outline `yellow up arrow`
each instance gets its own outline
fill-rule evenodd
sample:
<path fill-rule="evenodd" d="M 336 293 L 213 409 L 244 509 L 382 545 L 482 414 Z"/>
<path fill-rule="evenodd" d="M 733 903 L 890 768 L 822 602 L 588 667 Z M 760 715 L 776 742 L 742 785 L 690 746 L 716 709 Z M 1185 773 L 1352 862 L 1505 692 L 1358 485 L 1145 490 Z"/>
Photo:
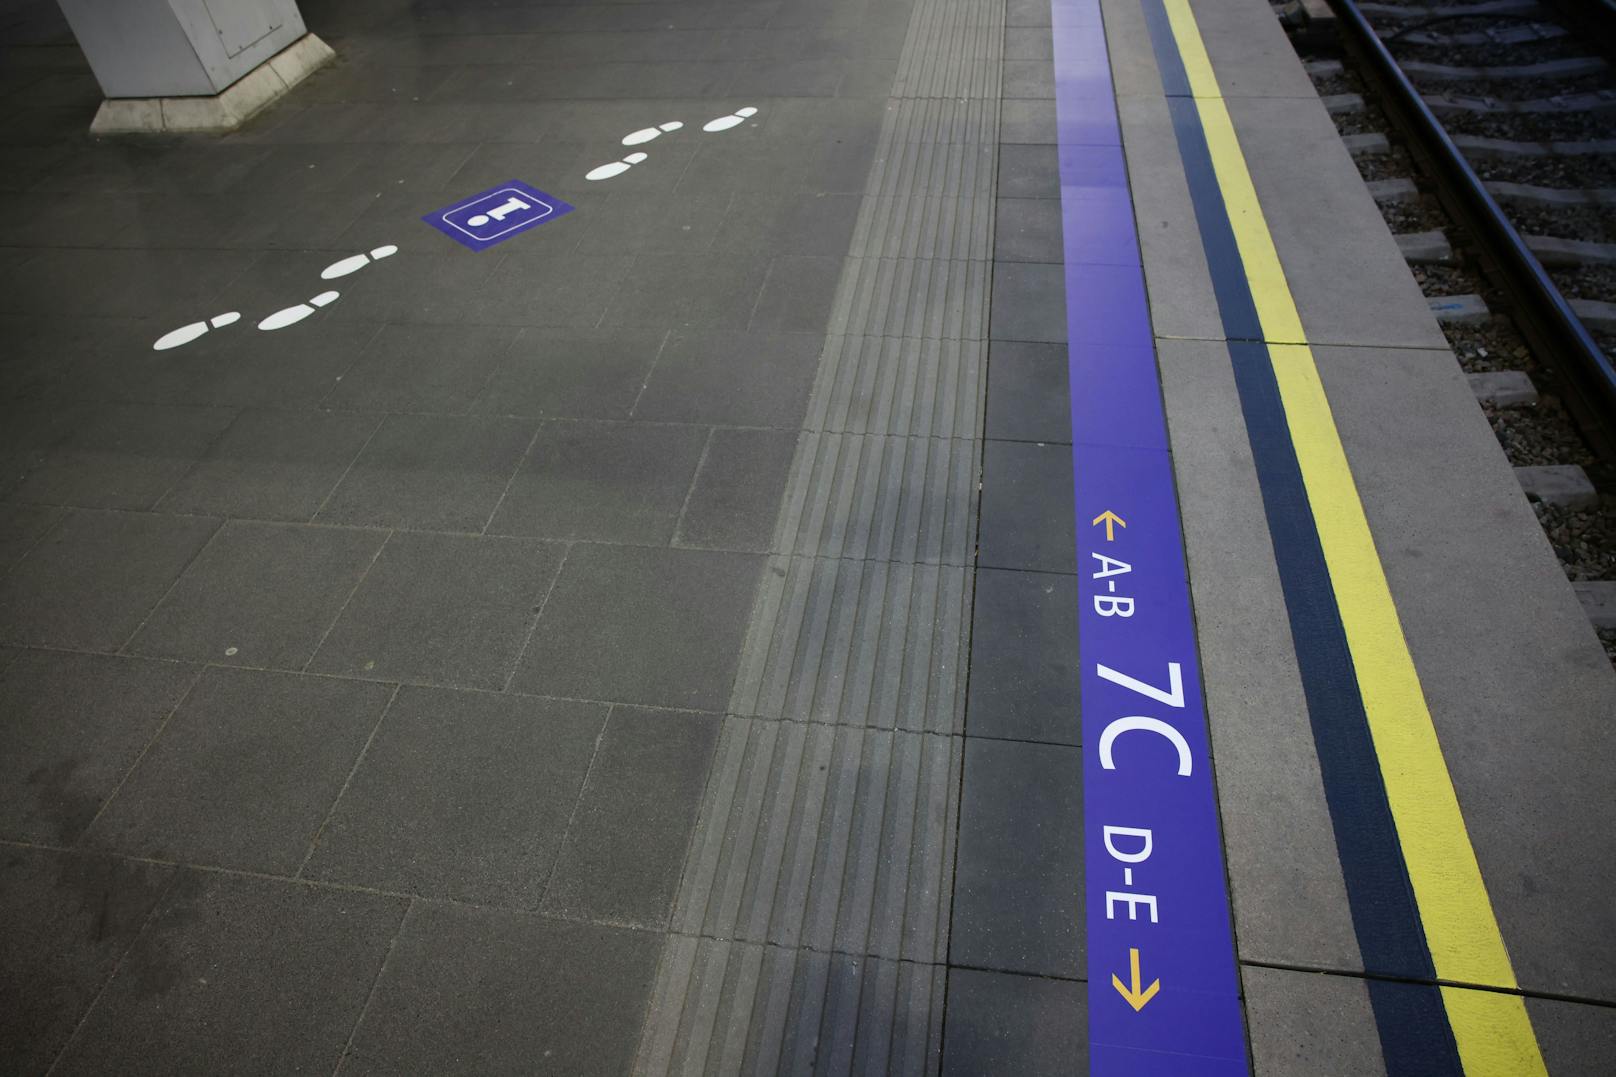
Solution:
<path fill-rule="evenodd" d="M 1140 954 L 1138 948 L 1129 948 L 1131 979 L 1131 986 L 1126 986 L 1116 974 L 1112 975 L 1112 985 L 1132 1007 L 1137 1012 L 1152 1000 L 1160 990 L 1160 980 L 1156 979 L 1148 987 L 1141 990 Z"/>
<path fill-rule="evenodd" d="M 1114 538 L 1114 527 L 1126 527 L 1125 521 L 1110 510 L 1106 510 L 1092 520 L 1092 525 L 1099 525 L 1103 520 L 1106 530 L 1106 540 L 1111 542 Z"/>

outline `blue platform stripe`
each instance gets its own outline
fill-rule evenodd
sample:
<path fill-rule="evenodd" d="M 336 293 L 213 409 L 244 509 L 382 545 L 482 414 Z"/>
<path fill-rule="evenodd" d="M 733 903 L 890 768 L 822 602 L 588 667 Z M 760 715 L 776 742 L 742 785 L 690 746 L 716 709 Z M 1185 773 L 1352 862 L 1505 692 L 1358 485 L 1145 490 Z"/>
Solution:
<path fill-rule="evenodd" d="M 1211 760 L 1174 478 L 1108 58 L 1098 0 L 1055 0 L 1052 10 L 1071 382 L 1079 581 L 1090 1066 L 1099 1075 L 1246 1075 L 1249 1071 Z"/>

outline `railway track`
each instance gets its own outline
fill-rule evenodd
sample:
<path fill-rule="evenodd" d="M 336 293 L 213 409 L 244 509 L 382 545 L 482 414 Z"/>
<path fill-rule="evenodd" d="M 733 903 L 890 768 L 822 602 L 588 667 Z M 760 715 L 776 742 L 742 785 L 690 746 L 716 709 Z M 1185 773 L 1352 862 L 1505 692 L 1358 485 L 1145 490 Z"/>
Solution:
<path fill-rule="evenodd" d="M 1327 0 L 1334 12 L 1345 61 L 1316 57 L 1307 67 L 1406 254 L 1567 572 L 1616 662 L 1616 369 L 1616 1 L 1586 0 L 1560 8 L 1546 0 L 1410 0 Z"/>

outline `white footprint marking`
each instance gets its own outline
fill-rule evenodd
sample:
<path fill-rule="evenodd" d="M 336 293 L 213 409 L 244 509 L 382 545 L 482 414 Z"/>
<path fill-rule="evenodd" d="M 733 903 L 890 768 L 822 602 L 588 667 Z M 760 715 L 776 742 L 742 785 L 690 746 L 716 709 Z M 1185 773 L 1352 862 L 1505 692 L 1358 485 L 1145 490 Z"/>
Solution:
<path fill-rule="evenodd" d="M 683 125 L 682 121 L 671 121 L 655 127 L 649 127 L 638 130 L 622 138 L 622 145 L 639 145 L 653 140 L 664 133 L 670 133 L 682 129 Z"/>
<path fill-rule="evenodd" d="M 340 293 L 336 291 L 326 291 L 312 298 L 306 303 L 300 304 L 275 312 L 259 322 L 257 328 L 264 331 L 274 331 L 298 323 L 314 313 L 316 309 L 330 304 L 339 298 Z"/>
<path fill-rule="evenodd" d="M 167 333 L 154 343 L 153 350 L 159 351 L 172 349 L 193 341 L 208 332 L 210 328 L 218 329 L 233 324 L 241 318 L 240 312 L 228 312 L 204 321 L 194 322 Z"/>
<path fill-rule="evenodd" d="M 321 279 L 328 280 L 348 275 L 362 268 L 374 260 L 379 260 L 397 253 L 398 249 L 397 245 L 385 245 L 370 251 L 368 255 L 363 253 L 340 260 L 326 267 L 321 274 Z"/>
<path fill-rule="evenodd" d="M 758 108 L 749 106 L 739 109 L 735 113 L 715 118 L 704 125 L 702 129 L 706 132 L 719 132 L 727 130 L 739 125 L 749 118 L 757 114 Z"/>
<path fill-rule="evenodd" d="M 636 152 L 627 156 L 620 161 L 611 163 L 597 167 L 586 174 L 586 180 L 597 181 L 612 178 L 628 171 L 630 167 L 646 160 L 648 155 L 642 152 Z"/>

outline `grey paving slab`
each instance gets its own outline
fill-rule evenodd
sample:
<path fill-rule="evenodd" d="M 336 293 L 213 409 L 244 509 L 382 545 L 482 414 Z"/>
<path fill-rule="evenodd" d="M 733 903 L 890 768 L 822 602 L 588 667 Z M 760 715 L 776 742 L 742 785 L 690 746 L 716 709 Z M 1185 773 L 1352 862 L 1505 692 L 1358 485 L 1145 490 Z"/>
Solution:
<path fill-rule="evenodd" d="M 1220 339 L 1225 335 L 1166 100 L 1160 96 L 1120 97 L 1118 107 L 1129 179 L 1154 332 L 1159 337 Z"/>
<path fill-rule="evenodd" d="M 1284 27 L 1266 4 L 1249 0 L 1227 3 L 1192 0 L 1191 7 L 1208 56 L 1225 97 L 1316 98 L 1317 92 L 1302 66 L 1302 61 L 1286 35 Z"/>
<path fill-rule="evenodd" d="M 591 216 L 579 242 L 579 251 L 594 254 L 609 254 L 636 251 L 673 252 L 700 252 L 710 247 L 724 222 L 730 197 L 729 191 L 704 198 L 679 197 L 671 193 L 647 194 L 622 194 L 612 199 L 599 214 Z"/>
<path fill-rule="evenodd" d="M 1042 198 L 1057 199 L 1060 195 L 1060 177 L 1056 146 L 1032 145 L 1001 145 L 998 157 L 997 192 L 1001 198 Z"/>
<path fill-rule="evenodd" d="M 380 424 L 380 417 L 327 413 L 255 409 L 242 412 L 193 467 L 158 503 L 164 512 L 307 522 L 313 517 Z"/>
<path fill-rule="evenodd" d="M 1039 198 L 1027 199 L 1001 197 L 997 203 L 997 216 L 994 234 L 994 257 L 997 262 L 1029 262 L 1060 263 L 1064 258 L 1061 227 L 1061 202 L 1055 199 Z"/>
<path fill-rule="evenodd" d="M 181 408 L 123 405 L 97 409 L 83 416 L 68 435 L 53 448 L 13 493 L 20 499 L 93 508 L 147 510 L 182 476 L 236 417 L 235 411 L 221 408 Z"/>
<path fill-rule="evenodd" d="M 1007 59 L 1004 67 L 1003 94 L 1006 99 L 1053 99 L 1055 87 L 1053 65 L 1048 57 Z M 1042 31 L 1047 40 L 1048 30 Z"/>
<path fill-rule="evenodd" d="M 185 572 L 125 648 L 132 653 L 260 668 L 302 669 L 387 540 L 385 531 L 229 521 Z"/>
<path fill-rule="evenodd" d="M 108 398 L 146 400 L 156 388 L 163 401 L 247 408 L 312 408 L 325 398 L 344 375 L 379 328 L 374 322 L 339 322 L 325 319 L 317 325 L 293 326 L 309 330 L 293 337 L 256 331 L 242 322 L 216 335 L 212 332 L 180 351 L 150 352 L 149 340 L 185 321 L 167 323 L 136 339 L 139 355 L 119 355 L 120 366 L 104 366 L 95 375 L 105 387 Z M 236 297 L 225 309 L 243 310 L 243 322 L 315 294 L 303 289 L 266 296 L 255 313 L 249 296 Z M 186 320 L 194 320 L 198 313 L 192 310 Z"/>
<path fill-rule="evenodd" d="M 547 418 L 628 419 L 666 338 L 662 332 L 629 330 L 611 331 L 534 329 L 523 329 L 487 382 L 472 410 L 479 412 Z"/>
<path fill-rule="evenodd" d="M 1264 1077 L 1373 1077 L 1387 1072 L 1365 981 L 1357 978 L 1250 966 L 1241 967 L 1254 1074 Z"/>
<path fill-rule="evenodd" d="M 389 709 L 319 837 L 304 872 L 310 878 L 482 905 L 529 909 L 539 906 L 608 713 L 602 705 L 463 691 L 405 687 Z"/>
<path fill-rule="evenodd" d="M 996 263 L 993 278 L 991 329 L 992 339 L 1063 343 L 1068 339 L 1065 303 L 1065 276 L 1061 266 L 1018 262 Z"/>
<path fill-rule="evenodd" d="M 734 194 L 723 223 L 713 242 L 719 250 L 757 250 L 780 254 L 814 255 L 840 257 L 847 251 L 858 209 L 859 197 L 853 194 L 748 192 Z"/>
<path fill-rule="evenodd" d="M 1310 340 L 1319 343 L 1442 348 L 1447 344 L 1431 312 L 1324 106 L 1317 99 L 1231 98 L 1229 109 L 1291 291 Z"/>
<path fill-rule="evenodd" d="M 196 319 L 196 306 L 213 308 L 228 285 L 250 265 L 254 256 L 249 252 L 203 251 L 96 250 L 89 248 L 53 248 L 40 251 L 23 266 L 0 269 L 0 312 L 115 316 Z"/>
<path fill-rule="evenodd" d="M 1006 99 L 1002 104 L 1000 134 L 1000 142 L 1007 144 L 1053 144 L 1057 143 L 1055 107 L 1053 100 Z"/>
<path fill-rule="evenodd" d="M 1590 1006 L 1571 1002 L 1532 998 L 1525 1003 L 1549 1072 L 1559 1077 L 1596 1077 L 1608 1068 L 1611 1058 L 1616 1057 L 1616 1010 L 1603 1006 Z"/>
<path fill-rule="evenodd" d="M 1006 25 L 1012 27 L 1047 27 L 1051 25 L 1051 14 L 1046 3 L 1041 0 L 1007 0 L 1005 15 Z"/>
<path fill-rule="evenodd" d="M 817 369 L 823 338 L 816 334 L 786 334 L 677 331 L 670 335 L 652 371 L 634 413 L 638 419 L 797 428 Z"/>
<path fill-rule="evenodd" d="M 777 510 L 800 435 L 795 431 L 718 428 L 713 430 L 674 535 L 674 545 L 706 548 L 769 552 Z"/>
<path fill-rule="evenodd" d="M 403 899 L 309 887 L 281 881 L 187 871 L 175 882 L 54 1071 L 67 1074 L 283 1073 L 292 1070 L 327 1072 L 336 1065 L 406 908 Z"/>
<path fill-rule="evenodd" d="M 624 324 L 661 329 L 667 326 L 653 318 L 638 323 L 602 322 L 608 303 L 634 262 L 633 255 L 618 254 L 569 257 L 565 260 L 529 259 L 516 253 L 499 264 L 473 304 L 476 322 L 542 327 L 593 328 L 604 324 L 611 329 Z"/>
<path fill-rule="evenodd" d="M 623 277 L 600 324 L 606 327 L 673 327 L 719 329 L 746 329 L 768 271 L 768 257 L 727 252 L 696 255 L 651 253 L 639 254 Z"/>
<path fill-rule="evenodd" d="M 985 422 L 985 435 L 991 439 L 1067 443 L 1072 441 L 1069 371 L 1066 347 L 1059 345 L 1006 341 L 996 341 L 989 350 L 987 406 Z"/>
<path fill-rule="evenodd" d="M 943 1045 L 941 1072 L 948 1077 L 1013 1073 L 1033 1077 L 1071 1073 L 1087 1055 L 1084 984 L 1073 981 L 1037 978 L 1006 973 L 953 968 L 948 971 L 948 1016 Z"/>
<path fill-rule="evenodd" d="M 971 638 L 971 661 L 966 718 L 968 735 L 1077 745 L 1080 737 L 1077 687 L 1079 674 L 1076 620 L 1077 599 L 1076 578 L 1047 573 L 1015 572 L 983 568 L 976 573 Z"/>
<path fill-rule="evenodd" d="M 11 657 L 0 679 L 0 772 L 0 831 L 10 840 L 69 845 L 76 842 L 176 707 L 197 676 L 196 668 L 175 663 L 51 651 L 21 650 Z"/>
<path fill-rule="evenodd" d="M 342 1067 L 342 1074 L 387 1074 L 422 1070 L 447 1074 L 470 1067 L 487 1074 L 607 1075 L 627 1072 L 633 1057 L 638 1022 L 655 970 L 660 941 L 656 935 L 611 927 L 572 923 L 493 910 L 418 903 L 407 920 Z"/>
<path fill-rule="evenodd" d="M 473 688 L 503 688 L 559 566 L 563 550 L 557 545 L 528 539 L 397 533 L 387 543 L 309 665 L 312 671 Z"/>
<path fill-rule="evenodd" d="M 0 505 L 0 572 L 4 572 L 30 551 L 65 514 L 66 510 L 57 506 L 8 502 Z"/>
<path fill-rule="evenodd" d="M 67 514 L 0 582 L 0 638 L 12 643 L 106 651 L 120 648 L 220 525 L 218 519 L 75 510 Z"/>
<path fill-rule="evenodd" d="M 713 711 L 722 710 L 728 696 L 762 558 L 753 555 L 581 544 L 572 548 L 517 671 L 512 687 L 524 692 Z M 603 619 L 600 610 L 633 610 L 632 616 Z"/>
<path fill-rule="evenodd" d="M 463 417 L 389 415 L 373 435 L 316 516 L 323 523 L 454 531 L 480 531 L 496 508 L 532 439 L 536 424 L 524 419 L 476 416 Z"/>
<path fill-rule="evenodd" d="M 1201 643 L 1204 689 L 1219 780 L 1219 798 L 1239 952 L 1244 959 L 1351 970 L 1362 967 L 1290 633 L 1287 614 L 1226 345 L 1216 342 L 1160 341 L 1159 360 L 1178 484 L 1191 587 Z"/>
<path fill-rule="evenodd" d="M 1616 677 L 1458 366 L 1446 353 L 1345 347 L 1315 349 L 1318 363 L 1493 906 L 1522 988 L 1616 1002 L 1616 952 L 1602 912 L 1616 831 L 1611 825 L 1616 779 L 1598 761 L 1612 750 Z M 1540 728 L 1519 721 L 1525 713 L 1553 713 L 1553 726 Z"/>
<path fill-rule="evenodd" d="M 1053 49 L 1050 31 L 1040 27 L 1031 28 L 1008 26 L 1004 36 L 1003 54 L 1006 60 L 1047 60 L 1053 57 Z"/>
<path fill-rule="evenodd" d="M 772 332 L 814 333 L 824 331 L 843 269 L 843 259 L 839 257 L 779 256 L 770 265 L 767 278 L 749 323 L 751 329 Z"/>
<path fill-rule="evenodd" d="M 509 327 L 451 326 L 386 326 L 374 337 L 323 403 L 336 409 L 376 412 L 464 413 L 480 393 L 518 331 Z"/>
<path fill-rule="evenodd" d="M 285 875 L 294 874 L 377 722 L 392 691 L 389 687 L 350 681 L 247 670 L 212 669 L 204 674 L 84 837 L 88 846 L 159 859 Z"/>
<path fill-rule="evenodd" d="M 1072 507 L 1071 451 L 1066 445 L 989 441 L 984 444 L 978 564 L 984 567 L 1033 570 L 1058 573 L 1075 572 L 1074 511 Z"/>
<path fill-rule="evenodd" d="M 966 743 L 949 960 L 951 964 L 1072 979 L 1085 976 L 1085 942 L 1083 930 L 1082 756 L 1076 747 L 1008 742 L 969 736 Z"/>
<path fill-rule="evenodd" d="M 0 944 L 6 955 L 6 975 L 0 979 L 0 1005 L 8 1017 L 0 1028 L 0 1052 L 10 1073 L 45 1073 L 140 931 L 173 877 L 174 868 L 90 855 L 9 846 L 0 857 Z"/>
<path fill-rule="evenodd" d="M 607 723 L 543 902 L 542 909 L 565 917 L 661 929 L 666 927 L 719 730 L 719 718 L 709 715 L 615 707 Z"/>
<path fill-rule="evenodd" d="M 564 421 L 544 423 L 489 525 L 490 533 L 529 535 L 562 540 L 585 540 L 664 545 L 672 538 L 709 434 L 706 428 L 667 424 Z"/>

